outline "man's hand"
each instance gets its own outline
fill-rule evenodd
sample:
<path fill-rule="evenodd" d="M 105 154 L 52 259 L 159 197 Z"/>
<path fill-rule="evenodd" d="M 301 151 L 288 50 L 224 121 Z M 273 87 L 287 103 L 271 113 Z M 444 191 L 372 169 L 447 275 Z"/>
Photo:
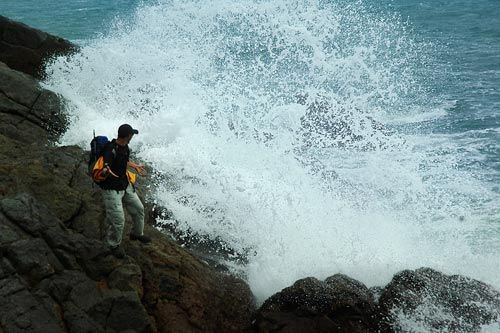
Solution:
<path fill-rule="evenodd" d="M 140 165 L 136 165 L 135 170 L 136 168 L 136 170 L 141 176 L 145 176 L 147 173 L 145 169 L 145 166 L 141 164 Z"/>
<path fill-rule="evenodd" d="M 129 160 L 128 165 L 136 170 L 141 176 L 145 176 L 147 173 L 143 164 L 137 164 L 134 162 L 130 161 Z"/>

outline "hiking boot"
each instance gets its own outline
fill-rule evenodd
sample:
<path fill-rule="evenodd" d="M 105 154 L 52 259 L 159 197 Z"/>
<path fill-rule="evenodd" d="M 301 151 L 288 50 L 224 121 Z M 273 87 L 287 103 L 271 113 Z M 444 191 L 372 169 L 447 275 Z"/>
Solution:
<path fill-rule="evenodd" d="M 110 247 L 111 253 L 115 258 L 119 259 L 123 259 L 125 256 L 126 255 L 124 250 L 123 249 L 119 244 L 118 246 L 112 247 Z"/>
<path fill-rule="evenodd" d="M 138 235 L 130 234 L 130 240 L 137 240 L 144 244 L 149 243 L 151 242 L 151 238 L 147 236 L 143 235 Z"/>

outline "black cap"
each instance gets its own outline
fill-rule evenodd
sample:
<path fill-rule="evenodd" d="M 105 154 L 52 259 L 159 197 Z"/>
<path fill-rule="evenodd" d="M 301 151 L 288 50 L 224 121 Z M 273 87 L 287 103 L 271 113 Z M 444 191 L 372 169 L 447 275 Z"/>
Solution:
<path fill-rule="evenodd" d="M 138 130 L 134 129 L 128 124 L 124 124 L 120 126 L 118 130 L 118 137 L 126 137 L 130 135 L 131 134 L 137 134 L 139 133 Z"/>

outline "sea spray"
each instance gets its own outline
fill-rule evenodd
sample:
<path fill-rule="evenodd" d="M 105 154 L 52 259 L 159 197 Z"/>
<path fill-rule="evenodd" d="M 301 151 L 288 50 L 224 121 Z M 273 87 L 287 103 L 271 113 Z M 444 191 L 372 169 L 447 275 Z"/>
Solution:
<path fill-rule="evenodd" d="M 243 273 L 260 301 L 304 276 L 325 277 L 340 271 L 371 286 L 386 284 L 397 270 L 428 266 L 450 273 L 461 273 L 500 287 L 499 247 L 492 248 L 491 221 L 498 218 L 497 196 L 486 187 L 475 169 L 467 171 L 457 167 L 460 151 L 453 136 L 420 134 L 420 118 L 432 125 L 432 119 L 447 112 L 445 97 L 431 94 L 422 67 L 432 66 L 432 47 L 414 42 L 406 26 L 395 16 L 375 14 L 360 3 L 351 4 L 322 1 L 160 1 L 157 5 L 140 7 L 131 22 L 117 21 L 107 36 L 92 41 L 71 59 L 55 59 L 48 68 L 47 86 L 67 98 L 72 124 L 61 143 L 85 145 L 92 130 L 112 136 L 120 123 L 128 122 L 141 131 L 131 147 L 161 175 L 154 191 L 154 201 L 170 210 L 178 231 L 189 230 L 221 241 L 245 258 L 246 264 L 236 268 Z M 328 122 L 346 127 L 351 135 L 333 135 Z M 326 102 L 318 115 L 311 116 L 311 106 L 320 101 Z"/>

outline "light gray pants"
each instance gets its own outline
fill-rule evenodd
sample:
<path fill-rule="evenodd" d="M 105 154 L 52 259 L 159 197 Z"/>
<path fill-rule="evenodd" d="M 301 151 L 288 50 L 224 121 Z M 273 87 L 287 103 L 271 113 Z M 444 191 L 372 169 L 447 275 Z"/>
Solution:
<path fill-rule="evenodd" d="M 132 233 L 135 235 L 143 235 L 144 223 L 144 207 L 137 194 L 130 184 L 125 191 L 108 190 L 103 190 L 102 194 L 106 212 L 106 220 L 105 218 L 106 230 L 105 241 L 110 246 L 116 246 L 120 244 L 122 240 L 124 226 L 125 222 L 124 205 L 133 220 Z"/>

